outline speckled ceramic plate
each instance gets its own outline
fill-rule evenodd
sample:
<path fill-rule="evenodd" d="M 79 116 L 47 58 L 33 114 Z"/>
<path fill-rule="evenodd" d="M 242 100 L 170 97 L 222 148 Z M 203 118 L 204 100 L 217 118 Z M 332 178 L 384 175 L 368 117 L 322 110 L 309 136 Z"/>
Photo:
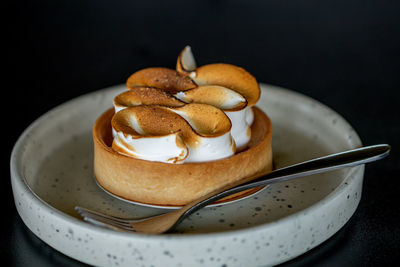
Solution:
<path fill-rule="evenodd" d="M 123 85 L 80 96 L 48 112 L 32 124 L 20 137 L 14 148 L 11 159 L 11 177 L 16 207 L 23 221 L 32 232 L 45 242 L 66 255 L 89 264 L 99 266 L 262 266 L 281 263 L 297 256 L 316 246 L 337 232 L 348 220 L 354 212 L 359 202 L 364 168 L 362 166 L 311 176 L 288 182 L 272 185 L 254 196 L 228 205 L 206 208 L 192 215 L 179 226 L 176 233 L 161 235 L 127 234 L 97 227 L 82 221 L 73 208 L 77 205 L 119 216 L 137 217 L 160 213 L 159 209 L 133 205 L 112 197 L 104 192 L 97 186 L 93 177 L 93 147 L 91 131 L 93 123 L 102 112 L 111 106 L 113 97 L 124 89 Z M 258 106 L 270 115 L 274 128 L 273 143 L 274 159 L 277 168 L 326 154 L 358 147 L 361 143 L 355 131 L 341 116 L 319 102 L 291 91 L 262 84 L 262 95 Z"/>

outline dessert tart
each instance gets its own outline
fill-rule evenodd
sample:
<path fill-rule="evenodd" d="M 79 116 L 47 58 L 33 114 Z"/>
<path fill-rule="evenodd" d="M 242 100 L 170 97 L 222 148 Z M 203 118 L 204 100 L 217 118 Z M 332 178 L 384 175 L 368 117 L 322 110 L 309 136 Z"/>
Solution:
<path fill-rule="evenodd" d="M 126 200 L 152 205 L 173 206 L 182 206 L 218 188 L 259 172 L 272 170 L 272 151 L 271 147 L 272 131 L 271 121 L 263 111 L 255 106 L 260 96 L 260 88 L 255 78 L 242 68 L 227 64 L 213 64 L 197 67 L 189 46 L 185 48 L 178 57 L 176 70 L 164 68 L 151 68 L 140 70 L 129 77 L 126 84 L 129 90 L 115 97 L 114 107 L 104 112 L 97 120 L 93 128 L 94 150 L 94 170 L 97 183 L 108 192 Z M 232 199 L 240 197 L 240 193 L 230 197 Z"/>

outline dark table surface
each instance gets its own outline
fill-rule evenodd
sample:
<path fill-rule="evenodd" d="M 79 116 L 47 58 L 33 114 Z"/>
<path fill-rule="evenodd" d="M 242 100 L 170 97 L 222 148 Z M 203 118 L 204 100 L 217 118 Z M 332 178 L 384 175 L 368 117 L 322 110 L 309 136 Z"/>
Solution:
<path fill-rule="evenodd" d="M 127 1 L 105 1 L 97 0 L 75 1 L 38 1 L 7 1 L 3 12 L 8 14 L 6 23 L 5 78 L 3 89 L 4 129 L 7 133 L 5 155 L 9 158 L 13 145 L 24 129 L 38 117 L 52 108 L 79 95 L 124 82 L 129 75 L 139 69 L 151 66 L 174 67 L 177 53 L 187 44 L 191 44 L 200 65 L 212 62 L 226 62 L 244 67 L 262 82 L 289 88 L 318 100 L 335 110 L 349 121 L 359 134 L 364 144 L 388 143 L 392 145 L 392 154 L 384 160 L 367 165 L 361 202 L 353 217 L 336 235 L 314 249 L 283 265 L 288 266 L 374 266 L 394 264 L 399 257 L 400 247 L 400 210 L 399 206 L 400 152 L 400 110 L 400 63 L 400 1 L 337 0 L 333 1 L 304 0 L 300 1 Z M 3 162 L 3 233 L 0 238 L 0 257 L 11 266 L 82 266 L 84 265 L 59 253 L 40 240 L 27 229 L 17 214 L 13 200 L 9 175 L 9 162 L 7 158 Z"/>

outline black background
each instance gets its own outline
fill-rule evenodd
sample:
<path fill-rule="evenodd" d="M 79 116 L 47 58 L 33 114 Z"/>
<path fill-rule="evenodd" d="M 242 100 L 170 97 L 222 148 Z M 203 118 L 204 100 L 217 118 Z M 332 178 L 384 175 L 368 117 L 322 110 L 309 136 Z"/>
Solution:
<path fill-rule="evenodd" d="M 217 1 L 105 1 L 97 0 L 65 1 L 38 0 L 34 1 L 7 1 L 2 10 L 6 16 L 4 60 L 5 71 L 2 89 L 3 129 L 7 137 L 2 139 L 6 144 L 2 187 L 3 229 L 1 237 L 1 258 L 11 266 L 82 266 L 82 264 L 57 252 L 38 239 L 24 226 L 15 209 L 9 178 L 9 158 L 14 143 L 25 128 L 43 113 L 64 102 L 80 95 L 124 82 L 131 73 L 144 67 L 159 66 L 174 68 L 177 54 L 187 44 L 191 45 L 199 65 L 215 62 L 223 62 L 242 66 L 257 77 L 259 81 L 288 88 L 312 97 L 331 107 L 348 120 L 359 134 L 364 144 L 388 143 L 393 146 L 390 158 L 367 165 L 362 199 L 357 211 L 344 228 L 326 242 L 302 256 L 289 262 L 284 266 L 375 266 L 396 263 L 400 250 L 399 166 L 400 106 L 400 55 L 400 1 L 343 0 L 329 1 L 312 0 L 294 1 Z"/>

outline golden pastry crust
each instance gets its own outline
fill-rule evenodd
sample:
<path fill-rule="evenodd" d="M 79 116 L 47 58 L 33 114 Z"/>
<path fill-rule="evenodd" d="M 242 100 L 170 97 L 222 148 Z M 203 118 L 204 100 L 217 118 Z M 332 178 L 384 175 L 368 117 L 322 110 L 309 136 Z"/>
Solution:
<path fill-rule="evenodd" d="M 254 121 L 251 128 L 252 136 L 247 149 L 230 157 L 220 160 L 195 163 L 173 164 L 142 160 L 123 155 L 113 150 L 111 146 L 113 140 L 111 128 L 111 119 L 114 114 L 114 110 L 110 109 L 101 115 L 96 122 L 93 129 L 94 147 L 94 170 L 97 181 L 104 189 L 122 198 L 137 202 L 159 205 L 184 205 L 197 198 L 215 189 L 251 175 L 262 170 L 272 170 L 272 151 L 271 147 L 272 127 L 270 120 L 259 108 L 253 106 L 254 116 Z"/>

